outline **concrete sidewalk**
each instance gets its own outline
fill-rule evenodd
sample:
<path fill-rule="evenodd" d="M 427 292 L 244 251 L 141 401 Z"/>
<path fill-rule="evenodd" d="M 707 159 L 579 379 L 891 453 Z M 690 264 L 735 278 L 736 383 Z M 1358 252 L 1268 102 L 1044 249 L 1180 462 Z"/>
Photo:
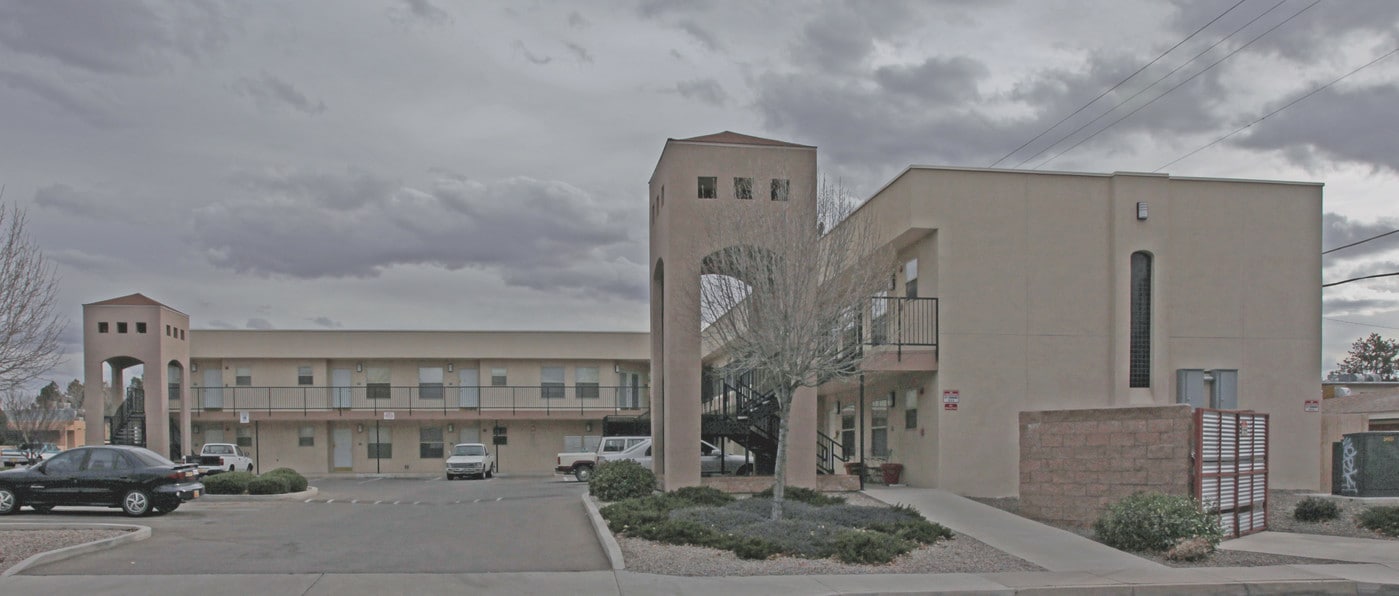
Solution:
<path fill-rule="evenodd" d="M 1399 541 L 1342 537 L 1282 532 L 1261 532 L 1221 543 L 1220 549 L 1305 557 L 1362 563 L 1376 563 L 1399 566 Z"/>
<path fill-rule="evenodd" d="M 1168 568 L 1155 562 L 1117 550 L 1070 532 L 1056 528 L 938 489 L 906 488 L 867 488 L 865 493 L 886 503 L 912 506 L 928 519 L 1053 572 L 1145 570 L 1160 570 Z"/>

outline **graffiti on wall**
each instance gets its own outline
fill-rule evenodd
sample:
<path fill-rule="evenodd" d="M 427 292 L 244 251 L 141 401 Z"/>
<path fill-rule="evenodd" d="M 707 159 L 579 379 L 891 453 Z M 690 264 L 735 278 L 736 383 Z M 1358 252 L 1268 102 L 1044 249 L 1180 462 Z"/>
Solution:
<path fill-rule="evenodd" d="M 1341 494 L 1358 494 L 1358 489 L 1356 481 L 1356 475 L 1357 471 L 1356 462 L 1356 458 L 1358 451 L 1352 438 L 1348 437 L 1344 437 L 1342 441 L 1342 464 L 1341 477 L 1342 481 Z"/>

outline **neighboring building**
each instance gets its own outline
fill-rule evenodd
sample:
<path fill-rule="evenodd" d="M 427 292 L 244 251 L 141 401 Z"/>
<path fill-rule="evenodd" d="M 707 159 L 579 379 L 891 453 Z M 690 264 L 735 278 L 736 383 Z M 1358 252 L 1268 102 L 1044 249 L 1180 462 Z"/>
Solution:
<path fill-rule="evenodd" d="M 865 383 L 830 384 L 795 397 L 791 462 L 830 460 L 822 446 L 835 442 L 876 460 L 903 464 L 907 483 L 981 496 L 1016 495 L 1019 475 L 1018 415 L 1021 411 L 1161 405 L 1183 402 L 1266 412 L 1272 416 L 1272 485 L 1290 488 L 1316 488 L 1321 416 L 1303 410 L 1319 389 L 1321 184 L 1189 178 L 1133 173 L 1095 174 L 909 166 L 860 208 L 875 211 L 883 238 L 900 255 L 888 291 L 872 297 L 865 319 Z M 816 148 L 728 133 L 667 141 L 651 181 L 652 354 L 658 441 L 679 449 L 701 436 L 701 403 L 714 394 L 702 388 L 703 364 L 722 363 L 720 352 L 700 353 L 698 307 L 692 301 L 704 257 L 726 247 L 706 245 L 702 221 L 721 210 L 785 210 L 794 217 L 810 217 L 816 182 Z M 699 483 L 694 465 L 684 456 L 657 465 L 669 488 Z M 816 467 L 794 466 L 794 483 L 816 485 Z M 744 191 L 765 188 L 791 188 L 781 199 Z"/>

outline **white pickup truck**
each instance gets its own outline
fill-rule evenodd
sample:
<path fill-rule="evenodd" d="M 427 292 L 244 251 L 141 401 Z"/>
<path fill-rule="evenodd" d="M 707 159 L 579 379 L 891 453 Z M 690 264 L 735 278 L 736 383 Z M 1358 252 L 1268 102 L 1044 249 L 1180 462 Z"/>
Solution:
<path fill-rule="evenodd" d="M 556 462 L 556 474 L 573 475 L 579 481 L 588 481 L 599 462 L 628 459 L 636 461 L 648 469 L 652 468 L 651 436 L 631 436 L 627 437 L 602 437 L 595 452 L 582 452 L 559 453 Z M 713 445 L 701 440 L 700 447 L 701 473 L 705 475 L 718 474 L 746 475 L 752 468 L 744 455 L 736 453 L 724 454 Z"/>
<path fill-rule="evenodd" d="M 193 463 L 197 463 L 200 474 L 211 474 L 228 471 L 241 471 L 252 472 L 254 468 L 254 460 L 237 445 L 225 443 L 208 443 L 203 445 L 200 454 L 194 458 Z"/>

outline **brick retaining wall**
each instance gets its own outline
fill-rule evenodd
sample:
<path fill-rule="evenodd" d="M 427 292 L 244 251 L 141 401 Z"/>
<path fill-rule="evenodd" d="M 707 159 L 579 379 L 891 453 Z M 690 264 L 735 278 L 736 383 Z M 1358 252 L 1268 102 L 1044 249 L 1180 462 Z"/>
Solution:
<path fill-rule="evenodd" d="M 1186 405 L 1021 412 L 1020 417 L 1020 512 L 1027 517 L 1049 522 L 1082 526 L 1092 525 L 1106 505 L 1138 491 L 1155 491 L 1170 494 L 1190 495 L 1191 408 Z"/>

